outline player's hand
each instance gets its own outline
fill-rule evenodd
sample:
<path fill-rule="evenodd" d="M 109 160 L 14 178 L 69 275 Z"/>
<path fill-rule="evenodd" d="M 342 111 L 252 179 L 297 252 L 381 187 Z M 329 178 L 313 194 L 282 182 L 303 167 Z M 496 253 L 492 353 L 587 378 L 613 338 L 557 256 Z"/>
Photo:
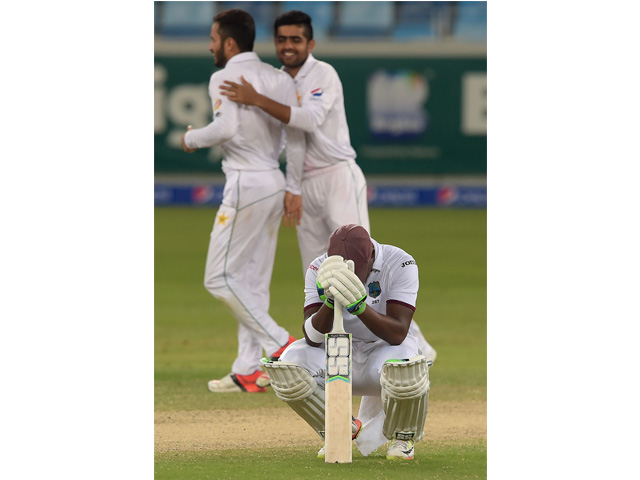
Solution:
<path fill-rule="evenodd" d="M 190 153 L 197 151 L 197 148 L 193 148 L 193 149 L 187 147 L 185 141 L 185 137 L 186 133 L 182 135 L 181 141 L 182 147 L 185 152 Z M 193 127 L 190 125 L 188 125 L 187 130 L 187 132 L 191 130 L 192 130 Z"/>
<path fill-rule="evenodd" d="M 320 284 L 318 280 L 316 281 L 317 291 L 320 298 L 329 308 L 333 309 L 334 307 L 334 302 L 333 297 L 328 290 L 325 290 Z"/>
<path fill-rule="evenodd" d="M 317 278 L 317 282 L 324 290 L 328 289 L 330 285 L 328 279 L 333 277 L 334 272 L 348 268 L 342 256 L 338 255 L 334 255 L 326 258 L 321 265 L 318 271 Z"/>
<path fill-rule="evenodd" d="M 318 294 L 321 300 L 329 307 L 333 309 L 334 307 L 333 295 L 327 290 L 330 286 L 328 279 L 332 277 L 333 273 L 332 272 L 342 269 L 346 269 L 347 267 L 342 257 L 338 255 L 334 255 L 326 258 L 321 265 L 318 271 L 316 282 Z"/>
<path fill-rule="evenodd" d="M 334 301 L 346 308 L 348 312 L 354 315 L 359 315 L 364 312 L 366 305 L 365 301 L 367 297 L 365 287 L 355 273 L 348 269 L 342 269 L 344 270 L 334 271 L 332 277 L 328 279 L 329 287 L 327 290 L 333 295 Z"/>
<path fill-rule="evenodd" d="M 286 192 L 284 202 L 284 226 L 287 227 L 295 228 L 296 225 L 300 225 L 300 220 L 302 217 L 302 198 L 300 195 L 296 195 L 290 192 Z"/>
<path fill-rule="evenodd" d="M 231 81 L 225 80 L 223 84 L 220 86 L 221 94 L 226 96 L 234 102 L 246 105 L 256 105 L 259 95 L 251 84 L 241 75 L 241 79 L 242 85 Z"/>

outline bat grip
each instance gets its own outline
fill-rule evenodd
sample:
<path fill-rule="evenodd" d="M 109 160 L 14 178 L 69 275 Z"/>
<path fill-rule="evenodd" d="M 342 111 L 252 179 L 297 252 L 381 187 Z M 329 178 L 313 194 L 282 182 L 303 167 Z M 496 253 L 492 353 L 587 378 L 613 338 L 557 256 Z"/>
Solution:
<path fill-rule="evenodd" d="M 334 307 L 334 315 L 332 332 L 340 333 L 344 333 L 343 318 L 343 307 L 337 301 Z"/>

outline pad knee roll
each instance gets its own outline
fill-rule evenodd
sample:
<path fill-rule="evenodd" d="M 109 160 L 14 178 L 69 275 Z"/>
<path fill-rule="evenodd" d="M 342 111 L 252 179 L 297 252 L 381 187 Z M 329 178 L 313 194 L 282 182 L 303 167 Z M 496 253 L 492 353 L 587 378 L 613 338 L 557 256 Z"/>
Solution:
<path fill-rule="evenodd" d="M 325 411 L 325 399 L 324 390 L 317 384 L 315 379 L 303 368 L 291 362 L 278 361 L 264 363 L 270 379 L 271 385 L 277 397 L 284 401 L 314 429 L 324 439 Z"/>
<path fill-rule="evenodd" d="M 383 366 L 380 379 L 381 387 L 381 397 L 384 411 L 386 416 L 383 427 L 383 433 L 387 439 L 397 438 L 404 440 L 413 439 L 417 441 L 421 439 L 424 433 L 424 426 L 428 409 L 428 395 L 430 384 L 428 370 L 432 363 L 426 360 L 424 356 L 420 355 L 407 360 L 397 361 L 387 361 Z"/>

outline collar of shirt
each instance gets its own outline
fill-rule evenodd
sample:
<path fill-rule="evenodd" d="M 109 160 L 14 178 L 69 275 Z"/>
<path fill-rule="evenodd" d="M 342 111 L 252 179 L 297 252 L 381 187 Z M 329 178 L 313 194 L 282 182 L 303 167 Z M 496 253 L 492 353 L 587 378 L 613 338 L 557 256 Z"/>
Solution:
<path fill-rule="evenodd" d="M 311 70 L 315 65 L 318 62 L 312 54 L 310 53 L 307 58 L 305 62 L 302 66 L 298 72 L 298 74 L 294 77 L 294 81 L 297 81 L 302 78 L 306 77 Z M 281 70 L 286 71 L 282 65 Z"/>
<path fill-rule="evenodd" d="M 250 61 L 260 61 L 258 55 L 254 52 L 244 52 L 237 54 L 227 61 L 225 67 L 231 64 L 240 63 Z"/>
<path fill-rule="evenodd" d="M 375 252 L 375 256 L 374 263 L 372 267 L 372 271 L 375 271 L 380 272 L 382 268 L 383 262 L 383 253 L 382 248 L 381 248 L 379 243 L 372 239 L 370 240 L 372 241 L 374 248 Z"/>

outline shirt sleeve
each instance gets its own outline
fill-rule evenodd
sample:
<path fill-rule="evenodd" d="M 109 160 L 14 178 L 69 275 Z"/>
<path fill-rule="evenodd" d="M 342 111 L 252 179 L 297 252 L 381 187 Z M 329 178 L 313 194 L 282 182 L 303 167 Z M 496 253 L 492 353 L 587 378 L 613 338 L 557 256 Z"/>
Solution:
<path fill-rule="evenodd" d="M 188 148 L 204 148 L 222 144 L 232 138 L 238 130 L 238 117 L 239 105 L 220 94 L 220 86 L 224 80 L 221 75 L 213 74 L 210 80 L 209 87 L 209 94 L 212 102 L 213 120 L 210 124 L 202 128 L 190 130 L 185 136 L 185 143 Z"/>
<path fill-rule="evenodd" d="M 296 195 L 301 195 L 301 185 L 304 168 L 304 162 L 306 151 L 306 145 L 304 132 L 300 129 L 294 128 L 290 125 L 285 125 L 286 147 L 286 190 Z M 288 105 L 292 107 L 297 105 L 297 97 L 295 85 L 292 79 L 287 75 L 285 88 L 287 89 L 288 95 L 286 100 Z"/>
<path fill-rule="evenodd" d="M 338 97 L 342 95 L 342 88 L 337 74 L 332 68 L 316 80 L 314 79 L 316 83 L 306 82 L 312 86 L 309 90 L 301 93 L 301 107 L 291 107 L 291 111 L 289 125 L 308 133 L 314 132 L 319 126 L 323 124 L 328 113 L 334 106 Z"/>
<path fill-rule="evenodd" d="M 405 255 L 400 261 L 393 273 L 393 279 L 390 286 L 387 298 L 387 303 L 399 303 L 407 305 L 415 309 L 419 287 L 419 277 L 417 264 L 411 255 Z"/>
<path fill-rule="evenodd" d="M 305 276 L 305 299 L 304 306 L 305 308 L 311 305 L 323 303 L 318 294 L 316 282 L 318 270 L 323 261 L 328 257 L 325 253 L 322 256 L 315 259 L 307 268 Z"/>

